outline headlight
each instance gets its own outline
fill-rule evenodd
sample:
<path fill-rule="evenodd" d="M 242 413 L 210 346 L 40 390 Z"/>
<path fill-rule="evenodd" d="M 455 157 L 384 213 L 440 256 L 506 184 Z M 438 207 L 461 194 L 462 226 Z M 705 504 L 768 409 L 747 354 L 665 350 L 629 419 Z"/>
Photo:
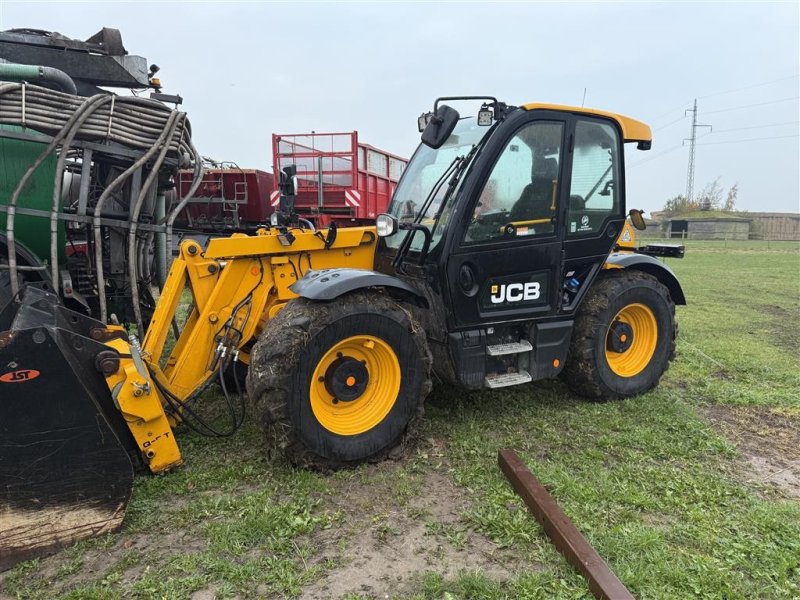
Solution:
<path fill-rule="evenodd" d="M 278 212 L 276 211 L 275 213 L 274 211 L 270 217 L 270 225 L 274 227 L 278 227 Z"/>
<path fill-rule="evenodd" d="M 397 218 L 390 214 L 383 213 L 385 214 L 379 214 L 376 219 L 377 233 L 379 237 L 387 237 L 397 233 L 399 225 Z"/>

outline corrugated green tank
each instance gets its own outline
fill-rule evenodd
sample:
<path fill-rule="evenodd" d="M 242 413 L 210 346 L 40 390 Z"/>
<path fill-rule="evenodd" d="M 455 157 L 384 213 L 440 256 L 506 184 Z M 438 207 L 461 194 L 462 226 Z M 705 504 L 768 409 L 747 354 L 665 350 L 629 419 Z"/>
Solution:
<path fill-rule="evenodd" d="M 47 144 L 0 137 L 0 204 L 6 206 L 19 180 L 44 149 Z M 53 153 L 38 167 L 20 196 L 17 204 L 18 208 L 31 208 L 49 211 L 51 206 L 57 158 Z M 48 218 L 23 215 L 17 214 L 15 220 L 15 241 L 30 250 L 41 262 L 48 260 L 50 255 L 50 227 Z M 63 222 L 59 222 L 59 261 L 65 261 L 65 239 Z M 0 212 L 0 233 L 5 234 L 7 217 L 5 212 Z M 0 129 L 10 131 L 23 132 L 22 127 L 6 125 L 0 125 Z"/>

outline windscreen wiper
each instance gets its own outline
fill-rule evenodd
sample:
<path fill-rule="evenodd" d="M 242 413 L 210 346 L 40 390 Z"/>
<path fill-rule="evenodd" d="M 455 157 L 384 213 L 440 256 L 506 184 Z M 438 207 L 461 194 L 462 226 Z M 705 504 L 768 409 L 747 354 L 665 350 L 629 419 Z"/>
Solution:
<path fill-rule="evenodd" d="M 481 144 L 475 144 L 467 155 L 461 158 L 460 162 L 456 166 L 455 170 L 448 184 L 448 188 L 446 191 L 442 201 L 434 217 L 435 222 L 434 227 L 437 225 L 445 207 L 462 176 Z"/>
<path fill-rule="evenodd" d="M 422 230 L 426 235 L 426 246 L 430 245 L 430 231 L 420 224 L 437 194 L 448 177 L 457 169 L 459 162 L 463 160 L 464 156 L 457 156 L 445 170 L 435 183 L 414 219 L 411 223 L 405 222 L 399 222 L 399 228 L 407 230 L 407 232 L 398 248 L 397 254 L 392 262 L 393 268 L 398 268 L 405 258 L 409 251 L 416 231 Z"/>
<path fill-rule="evenodd" d="M 434 230 L 437 226 L 444 210 L 466 169 L 478 151 L 482 147 L 489 135 L 485 135 L 482 140 L 472 146 L 471 150 L 465 155 L 456 157 L 437 181 L 413 222 L 399 225 L 401 229 L 408 229 L 408 232 L 404 238 L 393 261 L 393 267 L 398 268 L 409 252 L 415 231 L 422 231 L 425 236 L 425 241 L 420 253 L 419 264 L 422 264 L 427 253 L 432 239 L 432 230 L 419 224 L 447 178 L 450 177 L 446 191 L 434 217 Z"/>

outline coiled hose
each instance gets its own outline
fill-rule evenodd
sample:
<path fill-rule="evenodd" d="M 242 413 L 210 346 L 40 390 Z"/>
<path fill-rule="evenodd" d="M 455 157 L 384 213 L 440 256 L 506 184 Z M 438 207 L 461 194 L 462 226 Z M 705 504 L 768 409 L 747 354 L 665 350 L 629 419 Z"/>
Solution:
<path fill-rule="evenodd" d="M 185 113 L 175 112 L 159 102 L 150 99 L 100 94 L 86 99 L 24 83 L 0 82 L 0 124 L 16 125 L 54 136 L 45 149 L 20 178 L 8 203 L 7 214 L 7 232 L 12 295 L 19 293 L 14 228 L 16 208 L 20 195 L 35 171 L 52 152 L 61 147 L 54 185 L 50 217 L 51 247 L 51 275 L 54 287 L 58 287 L 58 257 L 57 238 L 61 191 L 67 151 L 74 139 L 89 141 L 112 141 L 144 152 L 136 161 L 105 188 L 94 208 L 93 228 L 98 291 L 100 304 L 101 320 L 108 321 L 102 251 L 101 218 L 103 206 L 112 193 L 157 153 L 158 157 L 142 190 L 130 207 L 127 223 L 119 225 L 130 230 L 128 259 L 135 314 L 141 331 L 141 311 L 138 301 L 138 277 L 142 270 L 136 257 L 136 232 L 141 206 L 156 180 L 159 170 L 168 156 L 177 157 L 180 164 L 194 164 L 194 177 L 188 193 L 171 212 L 166 222 L 167 249 L 171 249 L 172 224 L 201 184 L 203 170 L 201 158 L 191 141 L 191 128 Z"/>

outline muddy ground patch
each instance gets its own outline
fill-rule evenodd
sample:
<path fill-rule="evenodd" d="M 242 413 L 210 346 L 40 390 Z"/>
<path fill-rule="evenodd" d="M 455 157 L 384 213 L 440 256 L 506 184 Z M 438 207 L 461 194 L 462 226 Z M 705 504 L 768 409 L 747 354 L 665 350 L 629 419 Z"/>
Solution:
<path fill-rule="evenodd" d="M 712 405 L 705 409 L 706 415 L 711 422 L 725 437 L 736 445 L 741 454 L 741 471 L 739 479 L 749 484 L 766 485 L 784 497 L 794 499 L 800 499 L 800 411 L 765 407 L 734 407 L 722 405 Z"/>
<path fill-rule="evenodd" d="M 447 579 L 465 571 L 478 571 L 497 581 L 507 580 L 520 569 L 537 569 L 537 565 L 528 563 L 492 542 L 469 526 L 461 516 L 471 505 L 466 489 L 456 487 L 446 467 L 416 475 L 402 483 L 395 477 L 393 465 L 383 464 L 370 470 L 384 469 L 384 473 L 369 477 L 384 481 L 367 486 L 343 485 L 338 503 L 345 516 L 342 529 L 321 532 L 313 541 L 321 550 L 314 562 L 324 566 L 324 575 L 303 590 L 302 599 L 317 600 L 354 595 L 369 598 L 394 597 L 414 590 L 426 573 L 435 573 Z"/>

